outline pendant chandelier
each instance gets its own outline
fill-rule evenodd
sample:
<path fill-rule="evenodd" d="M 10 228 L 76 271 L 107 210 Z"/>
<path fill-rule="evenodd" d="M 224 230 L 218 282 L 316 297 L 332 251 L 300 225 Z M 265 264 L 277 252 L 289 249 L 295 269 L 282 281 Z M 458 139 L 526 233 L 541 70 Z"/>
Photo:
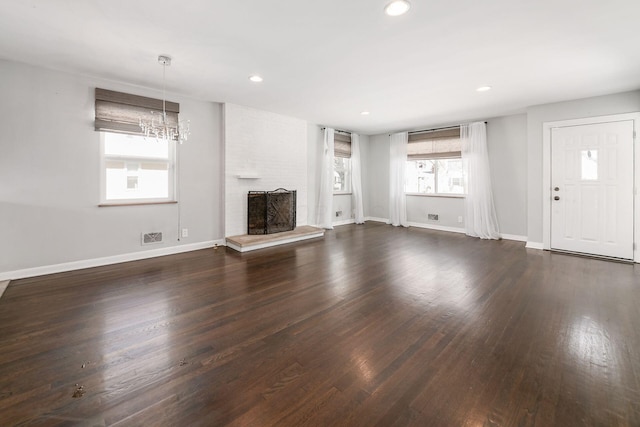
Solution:
<path fill-rule="evenodd" d="M 146 137 L 154 137 L 158 140 L 178 141 L 181 144 L 187 140 L 190 133 L 190 121 L 184 122 L 178 119 L 176 123 L 171 123 L 167 120 L 166 105 L 166 95 L 165 97 L 166 86 L 165 81 L 166 67 L 171 65 L 171 57 L 163 55 L 158 56 L 158 63 L 163 66 L 163 86 L 162 111 L 161 115 L 152 111 L 150 120 L 139 119 L 139 125 Z"/>

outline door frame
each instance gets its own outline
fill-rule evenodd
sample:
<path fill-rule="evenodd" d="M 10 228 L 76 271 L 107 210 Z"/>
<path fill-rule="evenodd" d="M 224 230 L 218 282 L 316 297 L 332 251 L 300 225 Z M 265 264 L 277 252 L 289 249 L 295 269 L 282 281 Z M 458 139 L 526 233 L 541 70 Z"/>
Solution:
<path fill-rule="evenodd" d="M 633 205 L 634 209 L 633 220 L 633 238 L 634 242 L 633 259 L 635 263 L 640 263 L 640 252 L 638 248 L 640 240 L 640 197 L 638 197 L 638 188 L 640 188 L 640 148 L 637 148 L 636 141 L 636 136 L 640 128 L 640 112 L 582 118 L 577 119 L 543 122 L 543 176 L 542 185 L 543 207 L 543 249 L 547 250 L 551 250 L 551 200 L 552 196 L 551 177 L 551 143 L 552 139 L 551 134 L 553 128 L 594 124 L 621 121 L 633 120 L 634 124 L 633 148 L 634 166 L 633 178 L 634 198 Z"/>

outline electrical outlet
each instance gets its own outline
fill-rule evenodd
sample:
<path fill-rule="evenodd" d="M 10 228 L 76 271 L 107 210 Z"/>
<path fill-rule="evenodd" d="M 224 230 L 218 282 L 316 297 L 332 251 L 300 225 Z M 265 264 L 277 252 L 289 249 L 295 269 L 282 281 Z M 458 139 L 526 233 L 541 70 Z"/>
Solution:
<path fill-rule="evenodd" d="M 181 231 L 181 237 L 184 238 L 188 237 L 188 230 L 187 228 L 183 228 Z"/>
<path fill-rule="evenodd" d="M 342 212 L 343 213 L 340 209 L 340 211 L 336 211 L 335 216 L 338 217 L 342 216 Z"/>
<path fill-rule="evenodd" d="M 463 222 L 463 218 L 462 216 L 458 216 L 458 223 L 462 223 Z"/>
<path fill-rule="evenodd" d="M 438 221 L 439 219 L 439 215 L 437 214 L 428 214 L 428 220 L 434 221 Z"/>

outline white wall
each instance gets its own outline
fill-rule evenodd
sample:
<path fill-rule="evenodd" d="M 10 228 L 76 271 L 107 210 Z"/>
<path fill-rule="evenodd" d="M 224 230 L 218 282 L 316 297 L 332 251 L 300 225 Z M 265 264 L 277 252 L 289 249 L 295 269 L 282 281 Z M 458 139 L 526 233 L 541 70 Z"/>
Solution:
<path fill-rule="evenodd" d="M 181 103 L 181 117 L 191 119 L 192 134 L 188 142 L 179 147 L 181 159 L 179 204 L 116 207 L 98 207 L 100 191 L 100 143 L 99 132 L 94 131 L 94 89 L 98 87 L 152 97 L 162 96 L 158 92 L 99 79 L 59 72 L 7 61 L 0 61 L 0 204 L 0 273 L 12 279 L 10 272 L 73 262 L 200 243 L 207 244 L 222 237 L 221 198 L 221 105 L 168 95 L 167 99 Z M 161 245 L 141 246 L 140 234 L 152 231 L 163 231 L 165 241 Z M 182 218 L 182 227 L 189 229 L 189 237 L 178 242 L 178 208 Z"/>
<path fill-rule="evenodd" d="M 389 216 L 389 152 L 390 149 L 388 133 L 383 135 L 369 136 L 369 142 L 366 151 L 367 160 L 364 162 L 366 166 L 363 170 L 363 185 L 365 217 L 388 220 Z"/>
<path fill-rule="evenodd" d="M 307 201 L 308 206 L 307 213 L 307 223 L 313 225 L 317 224 L 317 206 L 318 202 L 320 181 L 319 180 L 319 172 L 321 167 L 320 162 L 322 157 L 323 147 L 323 132 L 318 125 L 309 123 L 307 127 L 307 156 L 308 154 L 307 171 L 308 194 Z"/>
<path fill-rule="evenodd" d="M 406 197 L 407 213 L 407 219 L 409 223 L 416 226 L 425 225 L 436 227 L 443 227 L 463 230 L 464 224 L 464 198 L 460 197 L 417 196 L 410 195 Z M 438 221 L 428 219 L 428 214 L 438 214 Z M 457 222 L 460 217 L 462 222 Z"/>
<path fill-rule="evenodd" d="M 297 225 L 307 225 L 307 205 L 308 201 L 307 188 L 308 168 L 307 147 L 308 128 L 306 121 L 260 110 L 231 104 L 224 104 L 225 139 L 225 237 L 247 234 L 247 191 L 270 191 L 281 187 L 297 191 Z M 258 179 L 242 179 L 237 176 L 249 173 L 256 173 Z"/>
<path fill-rule="evenodd" d="M 527 109 L 528 146 L 527 155 L 528 170 L 527 189 L 528 201 L 527 218 L 528 241 L 537 244 L 541 247 L 543 239 L 542 169 L 543 123 L 546 122 L 627 113 L 640 111 L 640 90 L 621 93 L 543 105 L 533 106 Z"/>
<path fill-rule="evenodd" d="M 488 119 L 487 128 L 487 142 L 491 168 L 491 174 L 494 203 L 501 233 L 526 238 L 527 234 L 527 120 L 525 114 L 521 114 Z"/>

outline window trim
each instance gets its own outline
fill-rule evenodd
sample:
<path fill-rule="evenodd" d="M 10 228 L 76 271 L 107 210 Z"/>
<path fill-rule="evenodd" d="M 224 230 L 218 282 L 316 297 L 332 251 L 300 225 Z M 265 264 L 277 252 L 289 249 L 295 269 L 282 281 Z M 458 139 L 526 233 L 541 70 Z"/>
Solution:
<path fill-rule="evenodd" d="M 105 140 L 106 134 L 110 133 L 117 134 L 117 132 L 99 131 L 100 137 L 100 197 L 98 207 L 136 206 L 147 205 L 170 204 L 177 204 L 177 176 L 178 154 L 175 141 L 168 141 L 168 147 L 169 157 L 168 162 L 169 180 L 169 196 L 166 198 L 146 198 L 124 199 L 116 199 L 106 200 L 106 186 L 107 182 L 106 173 L 106 163 L 109 159 L 116 158 L 124 161 L 128 160 L 139 161 L 145 159 L 138 156 L 113 156 L 108 159 L 105 153 Z M 141 135 L 131 135 L 137 137 L 144 137 Z M 158 160 L 149 158 L 150 161 Z"/>
<path fill-rule="evenodd" d="M 428 197 L 451 198 L 465 198 L 467 194 L 465 193 L 463 194 L 445 193 L 429 194 L 425 193 L 405 192 L 406 197 L 407 196 Z"/>

